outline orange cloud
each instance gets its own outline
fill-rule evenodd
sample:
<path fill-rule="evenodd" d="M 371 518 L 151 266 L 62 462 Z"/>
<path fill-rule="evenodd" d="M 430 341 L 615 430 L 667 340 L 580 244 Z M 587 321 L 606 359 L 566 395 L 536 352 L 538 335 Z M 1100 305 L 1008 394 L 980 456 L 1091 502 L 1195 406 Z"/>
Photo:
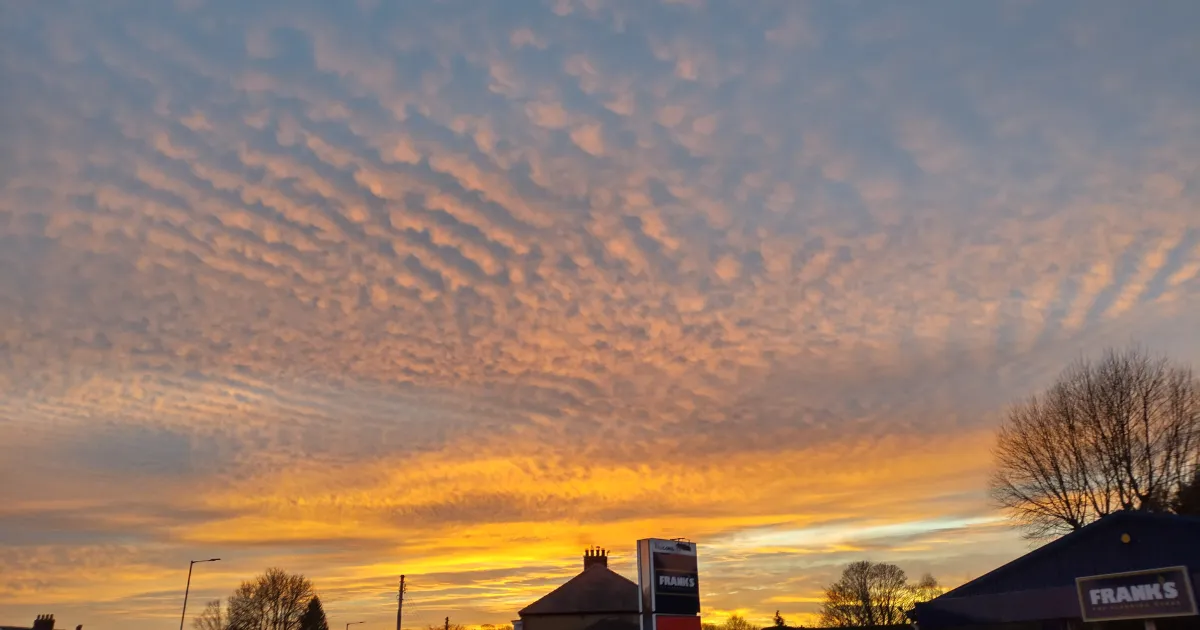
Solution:
<path fill-rule="evenodd" d="M 849 560 L 884 558 L 955 584 L 1022 551 L 981 495 L 991 429 L 1007 401 L 1036 389 L 1079 351 L 1134 338 L 1192 361 L 1200 275 L 1195 172 L 1195 95 L 1151 69 L 1186 62 L 1187 32 L 1159 32 L 1153 42 L 1103 34 L 1144 18 L 1135 12 L 1062 27 L 1106 54 L 1081 54 L 1053 38 L 1038 41 L 1050 62 L 1034 66 L 995 56 L 989 38 L 1041 37 L 988 9 L 946 31 L 899 8 L 868 17 L 785 6 L 730 13 L 718 3 L 630 8 L 587 0 L 527 10 L 480 6 L 446 15 L 433 7 L 361 3 L 349 12 L 301 4 L 215 10 L 203 4 L 140 15 L 104 5 L 51 14 L 31 4 L 0 30 L 16 54 L 0 56 L 12 89 L 0 167 L 0 479 L 0 548 L 0 617 L 62 609 L 88 624 L 152 627 L 175 609 L 180 565 L 199 552 L 227 558 L 197 575 L 195 601 L 226 595 L 239 580 L 274 563 L 312 576 L 335 614 L 386 621 L 395 574 L 413 576 L 412 626 L 453 615 L 465 623 L 498 622 L 575 572 L 580 546 L 604 544 L 628 575 L 632 541 L 646 535 L 690 535 L 704 545 L 706 616 L 811 616 L 822 586 Z M 932 62 L 921 53 L 933 42 L 955 63 Z M 834 19 L 851 37 L 827 32 Z"/>

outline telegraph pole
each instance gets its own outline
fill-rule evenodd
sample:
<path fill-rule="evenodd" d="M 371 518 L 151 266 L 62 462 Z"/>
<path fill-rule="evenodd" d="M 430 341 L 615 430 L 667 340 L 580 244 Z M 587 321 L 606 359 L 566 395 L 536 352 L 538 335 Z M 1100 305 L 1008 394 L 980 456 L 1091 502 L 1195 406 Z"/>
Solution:
<path fill-rule="evenodd" d="M 405 576 L 401 575 L 399 584 L 398 595 L 398 603 L 396 619 L 396 630 L 402 630 L 402 612 L 406 588 Z"/>

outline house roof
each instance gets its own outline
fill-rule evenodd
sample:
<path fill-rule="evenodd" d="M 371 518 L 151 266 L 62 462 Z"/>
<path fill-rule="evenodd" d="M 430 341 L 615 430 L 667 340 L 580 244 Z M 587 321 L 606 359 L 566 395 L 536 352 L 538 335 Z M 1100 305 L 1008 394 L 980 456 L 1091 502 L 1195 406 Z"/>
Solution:
<path fill-rule="evenodd" d="M 1076 577 L 1115 573 L 1167 566 L 1186 565 L 1200 570 L 1200 518 L 1132 511 L 1123 511 L 1112 514 L 1030 552 L 941 596 L 947 599 L 980 595 L 1060 587 L 1074 587 Z M 1129 534 L 1131 539 L 1128 544 L 1121 542 L 1121 534 Z"/>
<path fill-rule="evenodd" d="M 559 587 L 518 612 L 521 617 L 544 615 L 579 614 L 625 614 L 638 612 L 640 595 L 637 584 L 611 570 L 607 566 L 596 564 L 589 567 Z"/>
<path fill-rule="evenodd" d="M 936 629 L 975 624 L 1000 624 L 1052 619 L 1078 619 L 1081 613 L 1075 578 L 1186 565 L 1190 573 L 1200 569 L 1200 518 L 1129 511 L 1115 513 L 1054 541 L 926 603 L 917 604 L 915 613 L 921 628 Z"/>

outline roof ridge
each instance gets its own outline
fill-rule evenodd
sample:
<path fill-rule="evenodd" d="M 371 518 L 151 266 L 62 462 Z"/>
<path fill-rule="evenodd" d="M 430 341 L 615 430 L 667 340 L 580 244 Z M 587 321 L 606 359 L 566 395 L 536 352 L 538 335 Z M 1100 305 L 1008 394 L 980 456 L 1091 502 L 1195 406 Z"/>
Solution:
<path fill-rule="evenodd" d="M 594 565 L 585 569 L 540 598 L 519 611 L 520 615 L 558 614 L 576 612 L 635 612 L 637 607 L 638 587 L 635 582 L 603 565 Z M 593 570 L 597 567 L 603 568 L 604 572 Z"/>
<path fill-rule="evenodd" d="M 1051 553 L 1065 549 L 1079 543 L 1092 533 L 1099 530 L 1114 526 L 1118 523 L 1131 520 L 1183 523 L 1200 525 L 1200 518 L 1189 516 L 1166 513 L 1158 513 L 1135 510 L 1119 510 L 1094 521 L 1073 532 L 1064 535 L 1010 561 L 945 593 L 942 597 L 951 598 L 964 595 L 960 591 L 968 592 L 976 585 L 1005 574 L 1027 564 L 1038 560 Z"/>

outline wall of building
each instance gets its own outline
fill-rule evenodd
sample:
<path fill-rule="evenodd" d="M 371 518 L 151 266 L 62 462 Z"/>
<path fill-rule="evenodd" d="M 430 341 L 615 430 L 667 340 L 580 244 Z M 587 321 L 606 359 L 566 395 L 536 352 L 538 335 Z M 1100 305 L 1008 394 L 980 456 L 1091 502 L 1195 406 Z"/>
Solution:
<path fill-rule="evenodd" d="M 635 614 L 619 615 L 621 614 L 608 614 L 554 615 L 537 616 L 533 615 L 522 617 L 522 630 L 584 630 L 596 623 L 607 620 L 631 624 L 635 627 L 640 626 L 639 615 Z"/>

